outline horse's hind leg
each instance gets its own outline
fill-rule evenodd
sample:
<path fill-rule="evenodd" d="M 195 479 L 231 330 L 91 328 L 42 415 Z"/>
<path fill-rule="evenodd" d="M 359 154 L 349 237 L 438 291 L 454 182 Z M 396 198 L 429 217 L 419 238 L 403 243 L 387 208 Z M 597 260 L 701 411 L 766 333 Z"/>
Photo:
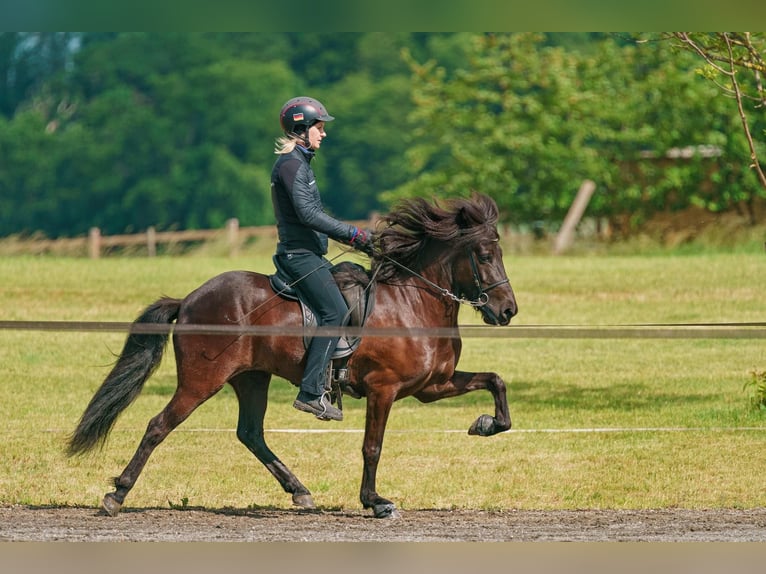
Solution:
<path fill-rule="evenodd" d="M 230 382 L 235 390 L 239 403 L 239 417 L 237 431 L 238 438 L 258 459 L 278 481 L 286 492 L 291 494 L 294 505 L 306 508 L 314 508 L 314 503 L 310 492 L 298 479 L 277 457 L 269 448 L 265 442 L 263 424 L 267 406 L 269 385 L 271 375 L 264 372 L 248 372 L 238 376 Z"/>
<path fill-rule="evenodd" d="M 115 491 L 104 496 L 102 503 L 104 510 L 111 516 L 117 515 L 128 493 L 133 487 L 153 450 L 204 401 L 217 391 L 220 387 L 213 390 L 205 396 L 201 396 L 185 391 L 179 386 L 171 400 L 161 412 L 150 420 L 145 433 L 134 455 L 119 477 L 114 479 Z"/>

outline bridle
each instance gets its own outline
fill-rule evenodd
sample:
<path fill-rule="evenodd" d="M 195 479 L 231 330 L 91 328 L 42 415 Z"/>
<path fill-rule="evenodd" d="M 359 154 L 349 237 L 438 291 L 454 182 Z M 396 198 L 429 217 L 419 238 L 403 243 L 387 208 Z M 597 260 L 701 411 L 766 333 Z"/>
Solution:
<path fill-rule="evenodd" d="M 508 278 L 498 281 L 487 286 L 483 287 L 474 252 L 469 249 L 469 260 L 474 280 L 474 286 L 476 287 L 478 294 L 476 301 L 481 303 L 478 305 L 474 305 L 474 302 L 467 301 L 467 303 L 473 306 L 478 307 L 485 306 L 489 299 L 487 293 L 491 290 L 501 285 L 507 284 L 510 282 Z"/>
<path fill-rule="evenodd" d="M 484 307 L 489 301 L 488 292 L 497 287 L 509 283 L 509 279 L 507 278 L 484 287 L 479 272 L 475 256 L 472 250 L 469 247 L 468 252 L 469 260 L 473 276 L 473 283 L 477 290 L 477 296 L 473 300 L 457 295 L 448 289 L 439 286 L 425 277 L 386 255 L 382 256 L 388 261 L 396 265 L 419 279 L 437 291 L 443 296 L 460 304 L 465 304 L 477 309 Z"/>

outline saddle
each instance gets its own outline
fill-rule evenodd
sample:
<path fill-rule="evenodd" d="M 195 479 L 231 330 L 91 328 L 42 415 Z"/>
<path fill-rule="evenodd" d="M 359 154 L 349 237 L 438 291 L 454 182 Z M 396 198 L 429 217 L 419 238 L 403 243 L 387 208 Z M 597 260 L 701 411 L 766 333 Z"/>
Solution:
<path fill-rule="evenodd" d="M 361 265 L 350 262 L 341 262 L 330 269 L 349 309 L 344 326 L 362 327 L 372 311 L 374 303 L 374 286 L 366 270 Z M 297 301 L 300 305 L 305 330 L 304 345 L 307 349 L 318 325 L 314 311 L 300 297 L 298 291 L 291 286 L 289 276 L 279 264 L 277 257 L 272 257 L 277 272 L 269 276 L 271 287 L 277 295 L 289 300 Z M 331 380 L 336 383 L 346 381 L 348 374 L 345 367 L 351 354 L 355 351 L 361 341 L 361 337 L 341 337 L 332 355 L 332 371 Z"/>

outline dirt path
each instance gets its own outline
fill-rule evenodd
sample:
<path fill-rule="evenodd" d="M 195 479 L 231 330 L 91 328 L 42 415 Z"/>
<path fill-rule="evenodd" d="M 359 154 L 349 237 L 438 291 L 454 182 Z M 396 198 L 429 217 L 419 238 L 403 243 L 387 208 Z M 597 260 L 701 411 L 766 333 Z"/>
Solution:
<path fill-rule="evenodd" d="M 0 508 L 0 541 L 262 541 L 343 541 L 350 542 L 373 541 L 399 542 L 454 541 L 655 541 L 691 542 L 724 541 L 766 541 L 766 509 L 733 510 L 527 511 L 401 511 L 398 519 L 375 519 L 367 512 L 353 510 L 312 512 L 291 510 L 126 509 L 117 517 L 111 518 L 92 508 L 70 508 L 13 506 Z"/>

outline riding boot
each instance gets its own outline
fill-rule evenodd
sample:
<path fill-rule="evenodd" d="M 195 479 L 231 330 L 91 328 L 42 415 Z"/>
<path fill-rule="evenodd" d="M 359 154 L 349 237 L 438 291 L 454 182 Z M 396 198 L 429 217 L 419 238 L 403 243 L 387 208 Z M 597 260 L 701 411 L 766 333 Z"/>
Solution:
<path fill-rule="evenodd" d="M 330 356 L 337 343 L 337 338 L 322 338 L 316 337 L 309 346 L 306 367 L 301 385 L 301 389 L 293 404 L 296 409 L 313 414 L 322 420 L 330 420 L 343 421 L 343 415 L 341 410 L 332 405 L 329 392 L 331 385 L 331 381 L 328 377 L 332 374 Z"/>
<path fill-rule="evenodd" d="M 341 410 L 331 404 L 329 392 L 325 392 L 319 396 L 313 395 L 304 391 L 300 391 L 293 404 L 294 408 L 302 411 L 311 413 L 321 420 L 330 420 L 343 421 L 343 414 Z"/>

